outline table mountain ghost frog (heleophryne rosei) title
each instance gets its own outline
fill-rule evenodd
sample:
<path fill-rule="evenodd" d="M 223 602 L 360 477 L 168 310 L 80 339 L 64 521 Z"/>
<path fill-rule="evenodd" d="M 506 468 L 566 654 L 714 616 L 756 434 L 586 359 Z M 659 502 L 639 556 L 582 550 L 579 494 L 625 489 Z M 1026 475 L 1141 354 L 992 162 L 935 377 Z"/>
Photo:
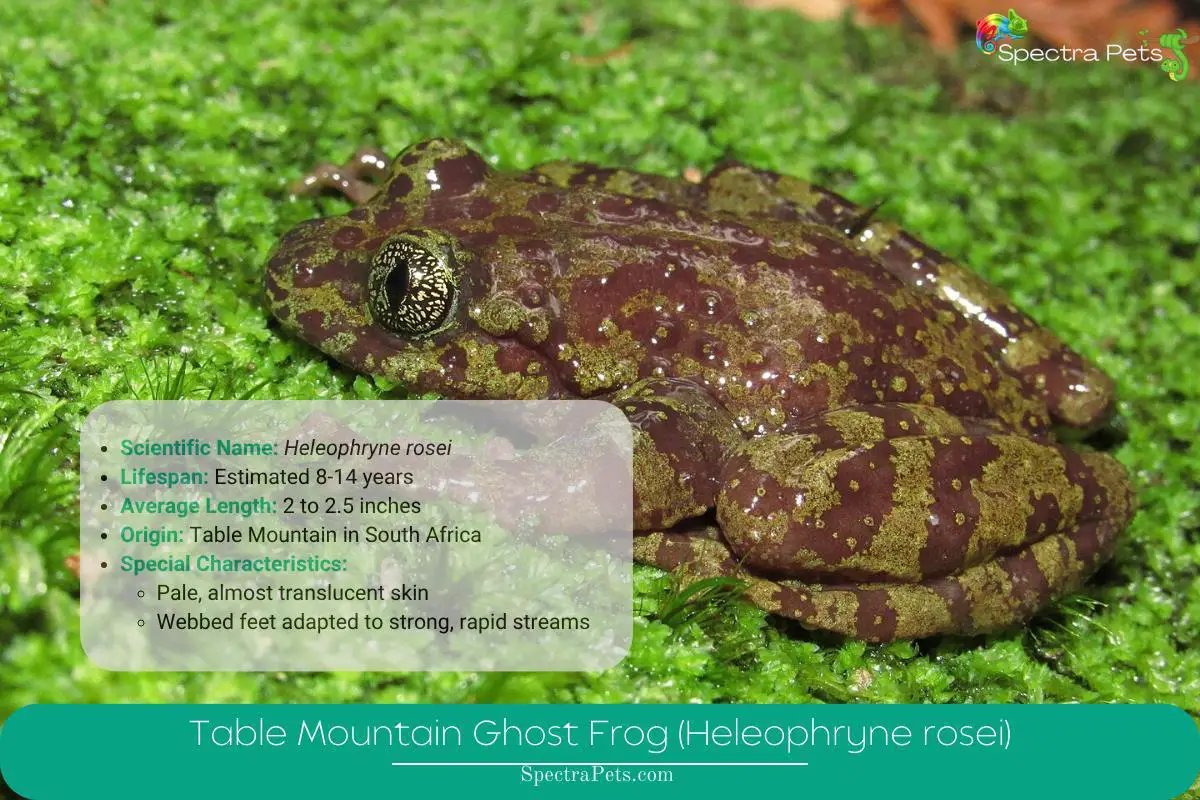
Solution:
<path fill-rule="evenodd" d="M 521 172 L 498 171 L 465 145 L 435 138 L 410 147 L 394 159 L 363 150 L 344 167 L 322 166 L 302 186 L 338 188 L 358 205 L 343 216 L 307 221 L 284 235 L 266 266 L 267 302 L 286 330 L 356 371 L 387 377 L 417 391 L 464 399 L 602 398 L 622 408 L 634 426 L 635 559 L 696 579 L 720 574 L 741 577 L 754 604 L 807 626 L 874 641 L 989 631 L 1016 624 L 1082 583 L 1110 553 L 1135 508 L 1124 469 L 1110 456 L 1056 443 L 1051 426 L 1090 428 L 1105 420 L 1114 401 L 1111 381 L 979 277 L 829 190 L 729 161 L 696 182 L 560 161 Z"/>

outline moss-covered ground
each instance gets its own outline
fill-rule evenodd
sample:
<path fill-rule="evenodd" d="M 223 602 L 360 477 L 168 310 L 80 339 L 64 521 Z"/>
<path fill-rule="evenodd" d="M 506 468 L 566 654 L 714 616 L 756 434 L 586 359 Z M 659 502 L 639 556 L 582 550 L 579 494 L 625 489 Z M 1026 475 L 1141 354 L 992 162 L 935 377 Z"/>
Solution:
<path fill-rule="evenodd" d="M 378 3 L 233 0 L 221 3 L 41 0 L 0 4 L 0 708 L 0 716 L 25 703 L 82 701 L 475 702 L 1129 701 L 1174 703 L 1200 711 L 1200 214 L 1200 94 L 1154 70 L 1101 65 L 999 64 L 966 45 L 945 59 L 896 29 L 862 30 L 841 22 L 816 24 L 782 12 L 751 12 L 720 0 L 589 5 L 548 0 Z M 271 324 L 260 295 L 260 267 L 277 236 L 302 219 L 346 208 L 341 199 L 288 199 L 286 186 L 317 160 L 341 160 L 364 142 L 395 150 L 430 134 L 462 138 L 506 168 L 566 157 L 671 174 L 710 166 L 723 155 L 820 181 L 864 204 L 887 198 L 883 212 L 1009 290 L 1017 302 L 1116 377 L 1121 399 L 1116 423 L 1088 441 L 1115 453 L 1133 475 L 1142 507 L 1114 559 L 1088 588 L 1023 629 L 1002 636 L 874 647 L 807 634 L 717 593 L 674 603 L 669 575 L 639 568 L 634 648 L 623 665 L 602 674 L 132 674 L 104 672 L 89 663 L 79 647 L 77 582 L 63 562 L 78 547 L 77 430 L 88 410 L 109 399 L 159 397 L 376 398 L 390 389 L 336 366 Z"/>

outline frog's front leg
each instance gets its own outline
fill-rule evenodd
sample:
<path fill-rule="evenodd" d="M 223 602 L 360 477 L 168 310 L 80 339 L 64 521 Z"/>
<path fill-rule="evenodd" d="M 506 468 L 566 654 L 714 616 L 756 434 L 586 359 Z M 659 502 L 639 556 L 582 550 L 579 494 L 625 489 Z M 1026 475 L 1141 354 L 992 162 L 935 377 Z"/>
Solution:
<path fill-rule="evenodd" d="M 362 205 L 372 198 L 378 190 L 378 186 L 363 179 L 369 177 L 380 183 L 386 178 L 390 170 L 391 159 L 384 152 L 375 148 L 365 147 L 359 149 L 352 158 L 340 166 L 325 162 L 319 164 L 309 173 L 290 188 L 290 193 L 298 195 L 310 195 L 331 189 L 339 192 L 357 205 Z"/>
<path fill-rule="evenodd" d="M 744 438 L 731 415 L 697 384 L 683 379 L 646 378 L 607 398 L 625 413 L 633 429 L 634 529 L 640 531 L 670 527 L 683 520 L 703 515 L 716 504 L 722 471 L 731 454 L 742 444 Z"/>
<path fill-rule="evenodd" d="M 875 208 L 865 210 L 833 192 L 798 179 L 728 161 L 711 172 L 702 183 L 710 210 L 749 213 L 785 220 L 815 222 L 836 229 L 873 254 L 887 271 L 912 288 L 941 297 L 994 341 L 998 357 L 1044 397 L 1048 409 L 1058 423 L 1073 427 L 1088 428 L 1104 420 L 1111 411 L 1114 393 L 1112 382 L 1103 372 L 1064 345 L 1056 336 L 1015 307 L 1004 292 L 898 228 L 895 224 L 873 219 Z"/>

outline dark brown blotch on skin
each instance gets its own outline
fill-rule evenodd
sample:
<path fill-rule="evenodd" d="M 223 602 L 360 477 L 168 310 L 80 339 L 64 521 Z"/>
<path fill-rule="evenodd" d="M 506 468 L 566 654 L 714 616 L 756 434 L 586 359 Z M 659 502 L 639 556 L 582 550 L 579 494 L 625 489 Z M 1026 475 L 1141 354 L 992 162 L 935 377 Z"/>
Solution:
<path fill-rule="evenodd" d="M 402 199 L 411 193 L 414 187 L 414 183 L 412 178 L 405 174 L 400 174 L 390 180 L 387 189 L 387 196 L 393 201 Z"/>
<path fill-rule="evenodd" d="M 441 185 L 439 191 L 449 196 L 459 196 L 472 192 L 481 186 L 488 170 L 486 162 L 476 154 L 470 153 L 459 157 L 440 160 L 433 166 L 433 174 L 426 178 Z"/>

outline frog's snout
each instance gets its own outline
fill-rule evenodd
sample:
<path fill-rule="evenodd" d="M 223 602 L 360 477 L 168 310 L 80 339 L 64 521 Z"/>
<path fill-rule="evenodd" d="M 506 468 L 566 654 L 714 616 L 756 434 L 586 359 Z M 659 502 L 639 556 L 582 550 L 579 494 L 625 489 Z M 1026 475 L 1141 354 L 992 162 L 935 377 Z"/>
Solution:
<path fill-rule="evenodd" d="M 264 281 L 267 303 L 271 312 L 288 331 L 328 352 L 323 344 L 335 335 L 349 333 L 369 324 L 364 311 L 363 296 L 366 270 L 364 265 L 337 246 L 338 232 L 333 231 L 330 221 L 318 219 L 302 223 L 284 235 L 268 259 Z"/>

